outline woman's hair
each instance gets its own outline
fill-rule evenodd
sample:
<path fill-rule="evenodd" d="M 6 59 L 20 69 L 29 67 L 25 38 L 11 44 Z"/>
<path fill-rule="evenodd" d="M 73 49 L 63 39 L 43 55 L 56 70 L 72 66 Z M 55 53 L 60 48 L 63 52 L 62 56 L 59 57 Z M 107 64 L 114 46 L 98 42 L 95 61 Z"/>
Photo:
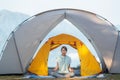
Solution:
<path fill-rule="evenodd" d="M 63 48 L 64 49 L 67 51 L 67 47 L 66 46 L 62 46 L 61 50 L 61 52 Z"/>

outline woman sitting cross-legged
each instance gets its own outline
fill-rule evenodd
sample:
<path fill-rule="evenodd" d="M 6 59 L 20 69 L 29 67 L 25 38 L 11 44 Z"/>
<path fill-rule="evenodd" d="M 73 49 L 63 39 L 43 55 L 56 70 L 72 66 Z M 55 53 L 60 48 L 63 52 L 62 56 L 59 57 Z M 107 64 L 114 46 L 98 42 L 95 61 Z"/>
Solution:
<path fill-rule="evenodd" d="M 74 76 L 74 70 L 70 67 L 71 59 L 70 57 L 66 55 L 67 51 L 67 47 L 63 46 L 61 49 L 61 53 L 63 53 L 61 55 L 57 57 L 57 65 L 53 70 L 53 72 L 51 72 L 51 75 L 55 77 L 69 77 L 67 78 L 72 77 Z"/>

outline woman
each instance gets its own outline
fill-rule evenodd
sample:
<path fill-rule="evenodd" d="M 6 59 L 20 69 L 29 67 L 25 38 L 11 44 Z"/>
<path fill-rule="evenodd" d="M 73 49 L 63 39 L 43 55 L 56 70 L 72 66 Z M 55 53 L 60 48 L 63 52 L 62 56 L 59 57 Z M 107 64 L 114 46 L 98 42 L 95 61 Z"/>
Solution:
<path fill-rule="evenodd" d="M 57 57 L 57 64 L 55 68 L 54 68 L 52 73 L 51 74 L 56 77 L 73 77 L 74 75 L 74 70 L 70 67 L 71 59 L 70 57 L 66 55 L 67 53 L 67 47 L 66 46 L 62 46 L 61 51 L 62 54 L 61 55 Z"/>

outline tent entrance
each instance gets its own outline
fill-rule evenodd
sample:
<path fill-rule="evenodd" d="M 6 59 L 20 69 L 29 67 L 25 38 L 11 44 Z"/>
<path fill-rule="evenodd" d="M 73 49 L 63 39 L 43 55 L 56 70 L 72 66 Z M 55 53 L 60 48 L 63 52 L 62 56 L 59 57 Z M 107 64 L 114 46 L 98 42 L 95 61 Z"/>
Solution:
<path fill-rule="evenodd" d="M 66 46 L 68 50 L 67 52 L 67 56 L 69 56 L 71 58 L 71 62 L 70 67 L 73 68 L 76 76 L 78 75 L 79 77 L 80 73 L 80 58 L 79 58 L 77 49 L 76 49 L 71 46 L 67 44 L 63 44 L 58 47 L 54 49 L 49 52 L 48 62 L 48 66 L 49 74 L 51 74 L 51 73 L 56 66 L 57 65 L 56 60 L 56 58 L 62 54 L 61 51 L 62 46 Z M 40 49 L 40 48 L 39 47 L 39 49 Z M 98 60 L 98 62 L 99 62 L 99 61 Z"/>
<path fill-rule="evenodd" d="M 37 54 L 33 60 L 32 61 L 29 67 L 28 66 L 28 71 L 35 74 L 45 76 L 49 75 L 48 74 L 48 60 L 49 52 L 54 49 L 58 47 L 63 44 L 67 44 L 71 46 L 76 49 L 77 49 L 79 58 L 81 63 L 81 68 L 80 66 L 81 74 L 80 72 L 81 76 L 88 76 L 96 74 L 101 72 L 102 70 L 100 66 L 100 64 L 92 54 L 85 44 L 81 41 L 75 37 L 67 34 L 61 34 L 50 38 L 49 39 L 39 50 Z"/>

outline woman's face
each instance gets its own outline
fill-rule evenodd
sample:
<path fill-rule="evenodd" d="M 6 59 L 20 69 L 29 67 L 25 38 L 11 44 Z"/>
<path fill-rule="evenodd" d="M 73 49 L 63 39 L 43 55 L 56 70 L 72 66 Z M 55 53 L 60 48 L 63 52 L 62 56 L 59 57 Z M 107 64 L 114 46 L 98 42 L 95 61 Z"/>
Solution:
<path fill-rule="evenodd" d="M 61 50 L 63 56 L 65 56 L 67 52 L 64 48 Z"/>

